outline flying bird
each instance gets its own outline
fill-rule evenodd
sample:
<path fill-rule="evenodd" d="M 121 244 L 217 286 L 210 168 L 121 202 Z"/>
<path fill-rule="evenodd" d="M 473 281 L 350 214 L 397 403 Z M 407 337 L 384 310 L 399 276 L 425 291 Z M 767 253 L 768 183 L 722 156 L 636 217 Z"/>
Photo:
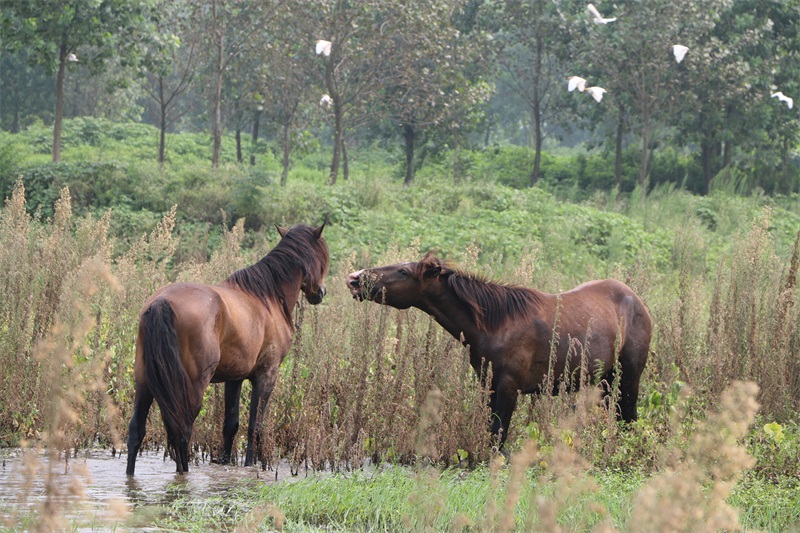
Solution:
<path fill-rule="evenodd" d="M 72 62 L 79 62 L 79 60 L 75 54 L 73 53 L 69 53 L 67 56 L 67 61 Z"/>
<path fill-rule="evenodd" d="M 582 93 L 585 89 L 586 81 L 584 78 L 577 76 L 569 76 L 568 79 L 568 91 L 573 92 L 577 88 Z"/>
<path fill-rule="evenodd" d="M 589 93 L 597 102 L 601 101 L 606 90 L 604 88 L 597 86 L 593 86 L 585 89 L 585 91 Z"/>
<path fill-rule="evenodd" d="M 785 102 L 786 103 L 788 108 L 792 110 L 793 104 L 793 100 L 792 98 L 787 96 L 780 91 L 779 91 L 772 94 L 770 98 L 774 98 L 776 97 L 781 101 Z"/>
<path fill-rule="evenodd" d="M 330 41 L 324 40 L 318 40 L 316 43 L 316 55 L 323 54 L 326 56 L 330 56 L 332 44 Z"/>
<path fill-rule="evenodd" d="M 688 47 L 681 45 L 672 45 L 673 53 L 677 62 L 677 63 L 681 63 L 685 56 L 688 51 Z"/>
<path fill-rule="evenodd" d="M 327 94 L 323 94 L 320 101 L 320 106 L 325 105 L 329 108 L 331 106 L 333 102 L 331 97 Z"/>
<path fill-rule="evenodd" d="M 593 17 L 593 22 L 597 24 L 606 24 L 615 21 L 617 17 L 609 18 L 604 18 L 599 12 L 594 5 L 590 3 L 586 6 L 588 10 Z"/>

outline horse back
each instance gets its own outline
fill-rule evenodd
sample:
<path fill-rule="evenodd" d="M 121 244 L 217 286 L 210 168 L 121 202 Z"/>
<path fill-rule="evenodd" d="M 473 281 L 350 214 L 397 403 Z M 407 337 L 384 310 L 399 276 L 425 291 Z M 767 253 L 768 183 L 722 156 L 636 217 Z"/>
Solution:
<path fill-rule="evenodd" d="M 552 368 L 558 377 L 567 369 L 579 368 L 582 357 L 587 357 L 590 370 L 606 372 L 612 368 L 619 353 L 629 354 L 643 365 L 648 353 L 651 331 L 650 315 L 639 297 L 624 283 L 610 279 L 587 282 L 571 290 L 556 294 L 539 293 L 538 308 L 527 320 L 511 323 L 486 343 L 478 356 L 491 360 L 494 366 L 517 376 L 519 388 L 525 392 L 537 391 L 554 359 Z"/>
<path fill-rule="evenodd" d="M 259 364 L 259 357 L 275 344 L 288 349 L 286 337 L 291 341 L 291 328 L 285 325 L 281 328 L 275 326 L 273 314 L 259 300 L 248 294 L 226 286 L 213 286 L 195 283 L 173 283 L 162 288 L 152 295 L 144 305 L 142 313 L 157 299 L 165 299 L 173 309 L 176 333 L 178 337 L 181 359 L 189 377 L 194 381 L 217 382 L 248 377 Z"/>

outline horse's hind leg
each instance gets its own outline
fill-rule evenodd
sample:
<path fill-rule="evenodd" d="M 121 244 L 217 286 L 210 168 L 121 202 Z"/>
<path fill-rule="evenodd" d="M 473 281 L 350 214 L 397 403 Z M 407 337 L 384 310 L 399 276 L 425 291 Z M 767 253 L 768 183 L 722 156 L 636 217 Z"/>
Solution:
<path fill-rule="evenodd" d="M 239 429 L 239 419 L 240 397 L 243 380 L 231 381 L 225 383 L 225 413 L 223 429 L 223 452 L 219 462 L 223 464 L 228 464 L 232 462 L 232 451 L 234 439 Z"/>
<path fill-rule="evenodd" d="M 154 398 L 148 387 L 144 382 L 135 386 L 135 396 L 133 413 L 129 424 L 128 443 L 128 457 L 126 475 L 134 475 L 136 459 L 145 435 L 147 415 L 154 399 Z"/>

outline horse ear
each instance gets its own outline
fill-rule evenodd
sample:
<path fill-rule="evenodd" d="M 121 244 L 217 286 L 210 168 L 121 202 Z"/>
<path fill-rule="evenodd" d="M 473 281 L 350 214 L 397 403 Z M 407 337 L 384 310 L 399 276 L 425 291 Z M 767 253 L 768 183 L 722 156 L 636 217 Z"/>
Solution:
<path fill-rule="evenodd" d="M 315 236 L 317 239 L 321 238 L 323 230 L 327 223 L 327 216 L 326 219 L 319 227 L 315 229 Z"/>
<path fill-rule="evenodd" d="M 284 228 L 275 224 L 275 226 L 277 230 L 281 237 L 284 237 L 287 231 L 288 231 L 287 228 Z"/>
<path fill-rule="evenodd" d="M 438 276 L 442 271 L 442 267 L 441 263 L 438 258 L 434 257 L 428 252 L 423 258 L 420 263 L 422 267 L 424 277 L 429 278 L 434 278 Z"/>
<path fill-rule="evenodd" d="M 442 270 L 442 265 L 436 264 L 434 265 L 429 265 L 425 270 L 423 274 L 427 278 L 433 278 L 438 277 Z"/>

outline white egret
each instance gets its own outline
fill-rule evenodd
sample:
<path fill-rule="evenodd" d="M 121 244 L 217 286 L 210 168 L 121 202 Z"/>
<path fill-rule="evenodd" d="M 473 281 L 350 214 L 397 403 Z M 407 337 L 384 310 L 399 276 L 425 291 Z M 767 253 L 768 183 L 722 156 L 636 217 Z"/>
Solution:
<path fill-rule="evenodd" d="M 75 54 L 73 53 L 69 53 L 67 56 L 67 61 L 72 62 L 79 62 L 79 60 Z"/>
<path fill-rule="evenodd" d="M 597 86 L 593 86 L 585 89 L 585 91 L 589 93 L 597 102 L 601 101 L 606 90 L 604 88 Z"/>
<path fill-rule="evenodd" d="M 569 76 L 568 79 L 568 91 L 573 92 L 577 88 L 582 93 L 585 89 L 586 81 L 584 78 L 577 76 Z"/>
<path fill-rule="evenodd" d="M 316 55 L 323 54 L 326 56 L 330 56 L 332 44 L 330 41 L 324 40 L 318 40 L 316 43 Z"/>
<path fill-rule="evenodd" d="M 772 94 L 770 98 L 774 98 L 776 97 L 781 101 L 785 102 L 786 103 L 788 108 L 792 110 L 793 104 L 793 100 L 792 98 L 787 96 L 783 93 L 779 91 Z"/>
<path fill-rule="evenodd" d="M 609 18 L 604 18 L 599 12 L 594 5 L 590 3 L 586 6 L 588 10 L 593 17 L 593 22 L 597 24 L 606 24 L 615 21 L 617 17 Z"/>
<path fill-rule="evenodd" d="M 320 101 L 320 106 L 325 105 L 329 108 L 331 106 L 333 102 L 331 97 L 327 94 L 323 94 Z"/>
<path fill-rule="evenodd" d="M 685 56 L 688 51 L 688 47 L 681 45 L 672 45 L 673 53 L 677 62 L 677 63 L 681 63 Z"/>

